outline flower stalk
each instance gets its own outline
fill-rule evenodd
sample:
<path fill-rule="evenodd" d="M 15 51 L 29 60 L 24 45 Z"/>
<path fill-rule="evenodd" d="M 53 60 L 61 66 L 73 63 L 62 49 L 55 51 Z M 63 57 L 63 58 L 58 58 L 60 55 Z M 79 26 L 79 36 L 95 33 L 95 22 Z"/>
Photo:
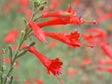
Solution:
<path fill-rule="evenodd" d="M 8 84 L 6 83 L 11 84 L 12 84 L 13 79 L 13 75 L 12 77 L 11 72 L 12 72 L 14 68 L 14 64 L 17 59 L 23 55 L 28 51 L 28 47 L 27 46 L 25 50 L 25 48 L 21 49 L 21 48 L 23 44 L 26 40 L 27 38 L 28 40 L 28 36 L 32 30 L 29 28 L 28 29 L 29 25 L 28 24 L 25 24 L 26 26 L 24 30 L 22 31 L 21 32 L 21 36 L 20 40 L 18 44 L 18 47 L 16 51 L 15 55 L 13 54 L 11 46 L 10 45 L 8 49 L 9 49 L 10 64 L 10 67 L 6 75 L 5 76 L 4 78 L 3 75 L 5 74 L 2 74 L 1 80 L 1 84 Z M 33 13 L 29 21 L 29 22 L 34 20 L 34 18 L 37 12 L 34 11 L 34 7 L 33 9 Z M 29 45 L 30 46 L 31 46 L 35 44 L 34 42 Z M 39 10 L 41 9 L 37 9 L 37 11 Z M 26 23 L 26 21 L 24 22 Z M 3 72 L 3 71 L 2 70 L 2 72 Z"/>

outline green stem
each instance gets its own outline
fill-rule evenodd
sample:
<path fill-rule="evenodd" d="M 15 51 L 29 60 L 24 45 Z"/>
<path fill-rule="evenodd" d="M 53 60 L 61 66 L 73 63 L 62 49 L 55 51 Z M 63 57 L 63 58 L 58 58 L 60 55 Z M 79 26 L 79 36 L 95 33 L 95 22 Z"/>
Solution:
<path fill-rule="evenodd" d="M 3 83 L 3 79 L 1 75 L 1 84 Z"/>
<path fill-rule="evenodd" d="M 12 75 L 11 78 L 9 79 L 11 79 L 9 83 L 10 84 L 12 83 L 13 77 Z"/>
<path fill-rule="evenodd" d="M 26 25 L 26 27 L 24 31 L 25 31 L 24 35 L 23 33 L 19 43 L 19 45 L 17 49 L 16 53 L 13 57 L 12 59 L 11 57 L 11 65 L 9 70 L 6 76 L 6 79 L 2 82 L 5 82 L 2 84 L 6 84 L 7 83 L 7 79 L 10 75 L 13 69 L 13 66 L 17 58 L 21 56 L 19 55 L 24 55 L 20 52 L 22 51 L 21 47 L 26 39 L 27 39 L 28 35 L 31 33 L 32 29 L 28 28 L 29 27 L 29 23 L 32 19 L 34 21 L 35 14 L 38 13 L 33 11 L 33 13 L 30 20 L 29 21 Z M 13 79 L 13 77 L 11 76 L 9 84 L 10 83 L 11 84 Z M 1 83 L 3 79 L 1 77 Z M 37 18 L 36 20 L 40 18 L 42 17 Z M 22 52 L 25 53 L 27 51 Z M 10 54 L 12 55 L 12 51 Z M 39 9 L 38 8 L 38 10 L 39 10 Z"/>
<path fill-rule="evenodd" d="M 5 78 L 4 84 L 6 84 L 7 80 L 7 79 L 12 71 L 13 70 L 13 66 L 19 52 L 21 47 L 25 40 L 25 34 L 19 44 L 17 51 L 13 59 L 12 59 L 10 68 L 6 76 L 6 80 Z M 11 79 L 11 81 L 12 81 L 12 80 Z"/>
<path fill-rule="evenodd" d="M 7 75 L 6 76 L 6 80 L 5 78 L 4 84 L 6 84 L 8 78 L 13 69 L 13 65 L 12 68 L 11 66 Z"/>

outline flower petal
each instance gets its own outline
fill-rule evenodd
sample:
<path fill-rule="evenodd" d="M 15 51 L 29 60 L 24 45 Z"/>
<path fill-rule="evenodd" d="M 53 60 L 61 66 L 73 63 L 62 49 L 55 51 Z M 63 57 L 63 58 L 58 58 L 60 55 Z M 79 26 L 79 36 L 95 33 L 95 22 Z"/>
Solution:
<path fill-rule="evenodd" d="M 46 42 L 46 40 L 44 32 L 35 22 L 31 21 L 29 24 L 29 26 L 33 29 L 34 33 L 34 34 L 36 37 L 37 38 L 41 41 L 44 42 Z"/>

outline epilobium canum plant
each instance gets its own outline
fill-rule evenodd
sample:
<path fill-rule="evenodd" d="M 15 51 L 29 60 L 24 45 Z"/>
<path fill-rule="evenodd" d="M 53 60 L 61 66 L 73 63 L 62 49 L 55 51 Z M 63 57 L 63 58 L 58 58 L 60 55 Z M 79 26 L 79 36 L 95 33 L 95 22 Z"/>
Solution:
<path fill-rule="evenodd" d="M 70 4 L 66 10 L 56 9 L 57 10 L 52 10 L 52 8 L 58 8 L 58 5 L 52 6 L 54 5 L 50 5 L 50 7 L 46 9 L 47 1 L 41 0 L 29 0 L 32 2 L 30 2 L 27 0 L 21 0 L 19 1 L 17 0 L 17 2 L 21 3 L 21 7 L 22 6 L 20 11 L 23 11 L 26 15 L 27 21 L 25 18 L 24 23 L 25 27 L 21 32 L 15 29 L 12 29 L 6 36 L 4 40 L 4 42 L 9 43 L 11 44 L 15 42 L 18 37 L 20 36 L 17 43 L 19 44 L 15 46 L 10 45 L 7 49 L 3 49 L 3 56 L 7 51 L 9 52 L 8 56 L 10 57 L 8 58 L 4 57 L 3 60 L 5 62 L 9 64 L 10 65 L 9 67 L 3 66 L 2 67 L 1 74 L 2 72 L 0 84 L 13 84 L 14 77 L 12 73 L 14 71 L 15 67 L 18 68 L 18 58 L 19 58 L 25 55 L 23 54 L 30 53 L 34 55 L 35 55 L 46 69 L 48 73 L 48 74 L 52 74 L 58 79 L 61 84 L 65 84 L 64 83 L 59 77 L 60 74 L 64 73 L 63 70 L 64 66 L 63 68 L 64 63 L 60 57 L 56 57 L 53 59 L 45 55 L 41 52 L 39 52 L 38 47 L 35 46 L 37 40 L 38 40 L 44 44 L 47 42 L 49 37 L 52 39 L 54 39 L 63 43 L 64 43 L 73 49 L 84 47 L 94 47 L 98 45 L 100 46 L 100 47 L 109 58 L 112 58 L 112 50 L 107 41 L 106 40 L 108 36 L 106 32 L 102 29 L 101 28 L 97 28 L 87 29 L 85 32 L 87 33 L 80 33 L 80 31 L 76 29 L 73 30 L 75 31 L 69 32 L 62 31 L 60 32 L 48 31 L 44 30 L 44 28 L 53 26 L 53 27 L 58 25 L 67 26 L 68 24 L 77 26 L 85 24 L 96 24 L 96 20 L 89 21 L 85 19 L 81 16 L 80 17 L 71 5 Z M 83 68 L 88 64 L 89 64 L 93 61 L 89 58 L 85 58 L 82 62 L 80 66 Z M 96 68 L 99 70 L 111 72 L 112 70 L 112 68 L 111 67 L 107 67 L 99 66 Z M 111 59 L 110 61 L 100 60 L 100 64 L 111 64 Z M 68 69 L 68 73 L 70 74 L 75 73 L 77 72 L 73 69 Z M 25 6 L 26 6 L 31 3 L 32 10 L 28 10 Z M 32 39 L 31 43 L 28 43 L 26 42 L 27 40 L 32 38 L 33 35 L 36 40 L 35 40 Z M 58 2 L 55 0 L 51 3 L 53 4 L 55 4 Z M 100 19 L 97 21 L 102 22 L 103 19 Z M 54 44 L 51 45 L 55 46 L 56 45 L 56 41 Z M 82 38 L 83 40 L 83 41 L 81 40 Z M 85 40 L 86 42 L 86 43 L 84 42 Z M 42 83 L 37 83 L 40 84 Z"/>

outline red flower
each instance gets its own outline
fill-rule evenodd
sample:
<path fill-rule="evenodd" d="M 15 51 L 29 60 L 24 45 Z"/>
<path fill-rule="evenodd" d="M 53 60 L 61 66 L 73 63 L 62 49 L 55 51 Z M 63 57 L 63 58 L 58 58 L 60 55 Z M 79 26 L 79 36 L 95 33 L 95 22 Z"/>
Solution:
<path fill-rule="evenodd" d="M 60 25 L 73 24 L 77 25 L 87 23 L 88 24 L 92 23 L 95 24 L 96 23 L 95 19 L 93 22 L 88 22 L 82 19 L 84 18 L 76 16 L 76 13 L 70 5 L 67 11 L 61 11 L 63 10 L 51 12 L 43 13 L 43 16 L 41 16 L 45 18 L 46 17 L 54 17 L 56 18 L 52 18 L 52 19 L 45 22 L 38 23 L 37 25 L 39 25 L 41 27 L 55 25 Z M 64 16 L 66 17 L 61 17 Z"/>
<path fill-rule="evenodd" d="M 33 80 L 37 83 L 35 84 L 44 84 L 43 80 L 39 79 L 37 79 Z"/>
<path fill-rule="evenodd" d="M 45 22 L 38 23 L 37 25 L 39 25 L 41 27 L 49 26 L 56 25 L 63 25 L 67 24 L 68 21 L 64 18 L 54 18 Z"/>
<path fill-rule="evenodd" d="M 71 13 L 66 12 L 68 11 L 57 10 L 59 11 L 50 12 L 46 12 L 42 14 L 43 19 L 44 18 L 51 17 L 64 17 L 72 15 L 71 14 Z"/>
<path fill-rule="evenodd" d="M 3 8 L 2 10 L 6 12 L 8 14 L 10 11 L 14 6 L 12 2 L 14 2 L 14 0 L 9 0 L 11 1 L 7 1 L 7 2 Z"/>
<path fill-rule="evenodd" d="M 86 22 L 86 21 L 81 18 L 83 17 L 74 16 L 70 16 L 72 17 L 64 17 L 58 18 L 54 18 L 45 22 L 38 23 L 37 25 L 39 25 L 41 27 L 49 26 L 56 25 L 61 25 L 72 24 L 77 25 L 87 23 L 88 24 L 92 24 L 90 23 L 96 24 L 96 21 L 90 22 Z"/>
<path fill-rule="evenodd" d="M 82 36 L 84 39 L 85 40 L 89 43 L 93 45 L 96 45 L 97 43 L 96 44 L 94 36 L 87 34 L 82 34 Z"/>
<path fill-rule="evenodd" d="M 8 64 L 10 64 L 10 58 L 6 57 L 2 59 L 4 60 L 3 61 L 7 63 Z"/>
<path fill-rule="evenodd" d="M 67 71 L 67 75 L 73 75 L 77 74 L 77 70 L 73 68 L 68 68 Z"/>
<path fill-rule="evenodd" d="M 10 31 L 5 37 L 4 41 L 7 43 L 11 43 L 15 42 L 17 37 L 18 37 L 19 34 L 18 30 L 14 29 Z"/>
<path fill-rule="evenodd" d="M 101 71 L 104 71 L 112 73 L 112 67 L 110 67 L 98 66 L 97 69 Z"/>
<path fill-rule="evenodd" d="M 25 81 L 24 84 L 31 84 L 32 82 L 33 81 L 29 79 Z"/>
<path fill-rule="evenodd" d="M 29 0 L 19 0 L 17 1 L 21 4 L 20 5 L 24 6 L 28 6 L 29 4 Z"/>
<path fill-rule="evenodd" d="M 31 46 L 30 48 L 29 46 L 29 52 L 30 52 L 36 55 L 36 56 L 43 64 L 47 69 L 49 74 L 51 71 L 54 75 L 58 75 L 61 74 L 62 67 L 61 67 L 63 63 L 59 61 L 61 60 L 58 58 L 57 58 L 53 60 L 52 60 L 46 56 L 36 50 L 35 47 Z"/>
<path fill-rule="evenodd" d="M 30 21 L 29 25 L 32 29 L 34 33 L 34 34 L 40 41 L 45 42 L 46 40 L 45 35 L 42 29 L 37 25 L 36 24 L 35 22 L 31 21 Z"/>
<path fill-rule="evenodd" d="M 45 32 L 45 35 L 58 40 L 67 44 L 73 47 L 79 47 L 80 45 L 80 39 L 79 41 L 80 34 L 76 31 L 73 32 L 69 34 L 63 33 L 59 33 L 49 32 Z"/>
<path fill-rule="evenodd" d="M 24 84 L 33 84 L 31 83 L 40 84 L 44 84 L 44 81 L 40 79 L 29 79 L 25 81 Z"/>
<path fill-rule="evenodd" d="M 112 60 L 108 60 L 102 59 L 103 60 L 99 60 L 99 64 L 108 64 L 112 65 Z"/>
<path fill-rule="evenodd" d="M 100 23 L 105 20 L 107 19 L 111 19 L 112 17 L 112 12 L 108 13 L 106 13 L 102 15 L 98 18 L 98 22 L 100 22 Z"/>
<path fill-rule="evenodd" d="M 82 34 L 82 36 L 86 41 L 95 46 L 96 45 L 100 44 L 104 41 L 105 41 L 108 36 L 107 35 L 107 34 L 103 29 L 99 28 L 91 28 L 93 29 L 88 29 L 85 34 Z"/>
<path fill-rule="evenodd" d="M 112 59 L 112 48 L 108 45 L 110 44 L 104 43 L 102 43 L 101 48 L 108 57 Z"/>
<path fill-rule="evenodd" d="M 107 34 L 106 31 L 101 28 L 93 28 L 88 30 L 87 31 L 87 32 L 92 34 L 93 36 L 97 38 L 106 39 L 107 38 Z"/>
<path fill-rule="evenodd" d="M 75 5 L 76 6 L 80 5 L 81 1 L 79 0 L 73 0 L 73 2 Z"/>
<path fill-rule="evenodd" d="M 51 12 L 46 12 L 42 14 L 43 19 L 44 18 L 49 17 L 60 17 L 61 18 L 65 16 L 65 18 L 73 16 L 76 16 L 76 13 L 70 5 L 67 10 L 67 11 L 60 10 Z"/>
<path fill-rule="evenodd" d="M 81 66 L 84 67 L 92 62 L 92 60 L 90 58 L 86 58 L 82 61 Z"/>

